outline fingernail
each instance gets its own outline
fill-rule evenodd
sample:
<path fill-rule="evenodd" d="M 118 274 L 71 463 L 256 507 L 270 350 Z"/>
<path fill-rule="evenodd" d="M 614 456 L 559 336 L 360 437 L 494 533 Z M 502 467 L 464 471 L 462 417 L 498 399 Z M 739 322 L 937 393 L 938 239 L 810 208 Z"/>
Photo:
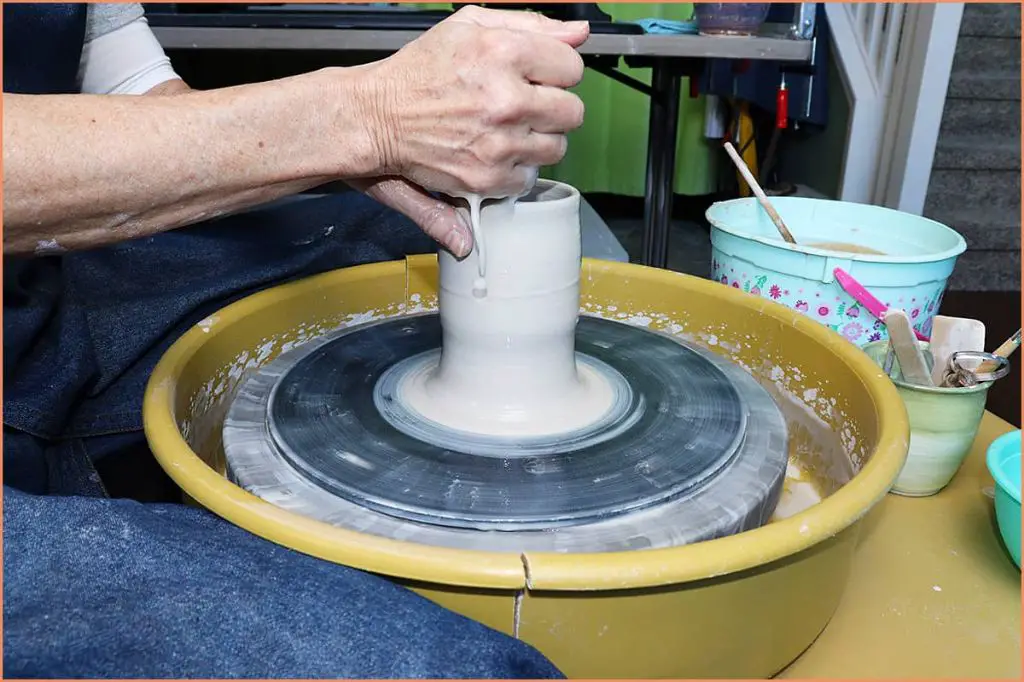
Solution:
<path fill-rule="evenodd" d="M 579 31 L 584 30 L 589 28 L 589 22 L 584 20 L 574 21 L 566 22 L 566 26 L 574 31 Z"/>
<path fill-rule="evenodd" d="M 462 258 L 468 255 L 467 243 L 465 237 L 457 230 L 451 230 L 445 240 L 445 245 L 452 254 L 458 258 Z"/>

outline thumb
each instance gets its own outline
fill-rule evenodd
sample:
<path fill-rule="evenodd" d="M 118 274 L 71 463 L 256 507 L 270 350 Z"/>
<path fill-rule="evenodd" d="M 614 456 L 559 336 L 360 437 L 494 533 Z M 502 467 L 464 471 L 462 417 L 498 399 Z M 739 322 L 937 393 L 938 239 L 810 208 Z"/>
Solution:
<path fill-rule="evenodd" d="M 486 28 L 501 29 L 543 34 L 556 38 L 574 47 L 581 45 L 589 37 L 589 21 L 576 21 L 566 22 L 553 19 L 537 12 L 516 10 L 496 10 L 469 5 L 461 9 L 452 16 L 452 20 L 458 20 L 470 22 Z"/>
<path fill-rule="evenodd" d="M 466 257 L 472 249 L 472 231 L 452 205 L 433 197 L 416 185 L 400 177 L 384 177 L 378 178 L 348 181 L 350 185 L 383 204 L 398 211 L 408 217 L 427 234 L 433 238 L 458 258 Z"/>

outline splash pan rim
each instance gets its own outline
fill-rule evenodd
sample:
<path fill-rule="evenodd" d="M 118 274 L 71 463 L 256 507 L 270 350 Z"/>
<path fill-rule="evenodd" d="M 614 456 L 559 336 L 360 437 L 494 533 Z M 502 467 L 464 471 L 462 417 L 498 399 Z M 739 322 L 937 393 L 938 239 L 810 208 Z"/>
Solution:
<path fill-rule="evenodd" d="M 877 443 L 854 478 L 814 506 L 788 518 L 740 534 L 684 546 L 650 550 L 581 554 L 494 552 L 434 547 L 376 537 L 335 527 L 285 511 L 246 492 L 223 477 L 193 452 L 181 433 L 175 415 L 176 379 L 202 345 L 236 321 L 257 313 L 271 301 L 316 297 L 326 285 L 337 285 L 339 279 L 354 280 L 407 274 L 414 260 L 436 260 L 429 256 L 336 270 L 262 291 L 230 304 L 216 313 L 213 327 L 193 327 L 170 347 L 155 367 L 146 388 L 143 410 L 145 433 L 158 462 L 187 495 L 212 512 L 268 540 L 323 559 L 396 578 L 454 586 L 501 589 L 531 588 L 560 591 L 643 588 L 695 581 L 739 572 L 791 556 L 829 539 L 860 520 L 888 491 L 903 465 L 909 440 L 909 424 L 898 393 L 868 356 L 834 332 L 781 305 L 695 277 L 642 266 L 589 259 L 583 261 L 584 276 L 644 280 L 653 285 L 685 292 L 689 290 L 769 317 L 804 334 L 834 356 L 857 376 L 879 421 Z M 530 563 L 529 580 L 524 569 L 524 559 Z"/>

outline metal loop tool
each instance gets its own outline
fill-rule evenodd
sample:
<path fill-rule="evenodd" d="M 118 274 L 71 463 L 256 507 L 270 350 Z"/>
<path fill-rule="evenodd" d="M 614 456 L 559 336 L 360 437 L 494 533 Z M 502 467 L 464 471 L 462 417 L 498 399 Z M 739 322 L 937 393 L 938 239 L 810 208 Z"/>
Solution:
<path fill-rule="evenodd" d="M 998 380 L 1006 376 L 1010 370 L 1010 364 L 1007 358 L 991 353 L 976 351 L 960 351 L 951 354 L 943 379 L 942 386 L 968 388 Z M 995 367 L 989 371 L 979 372 L 965 365 L 965 361 L 975 361 L 970 364 L 975 368 L 979 368 L 983 364 Z"/>

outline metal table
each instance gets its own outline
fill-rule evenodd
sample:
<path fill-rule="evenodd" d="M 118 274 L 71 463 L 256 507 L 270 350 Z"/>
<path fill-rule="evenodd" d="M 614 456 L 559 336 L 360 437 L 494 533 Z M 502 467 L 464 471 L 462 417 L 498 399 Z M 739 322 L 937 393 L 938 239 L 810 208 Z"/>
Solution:
<path fill-rule="evenodd" d="M 682 77 L 700 74 L 707 59 L 735 59 L 806 63 L 812 56 L 813 40 L 793 38 L 791 26 L 768 24 L 757 37 L 714 37 L 683 35 L 632 35 L 594 34 L 579 48 L 590 67 L 647 95 L 651 99 L 646 174 L 642 264 L 663 268 L 667 266 L 669 226 L 671 222 L 679 98 Z M 269 28 L 189 27 L 153 26 L 153 32 L 165 49 L 339 51 L 390 54 L 420 36 L 422 31 L 369 29 Z M 624 57 L 630 66 L 652 68 L 651 84 L 647 85 L 620 72 L 600 57 L 613 58 Z"/>

